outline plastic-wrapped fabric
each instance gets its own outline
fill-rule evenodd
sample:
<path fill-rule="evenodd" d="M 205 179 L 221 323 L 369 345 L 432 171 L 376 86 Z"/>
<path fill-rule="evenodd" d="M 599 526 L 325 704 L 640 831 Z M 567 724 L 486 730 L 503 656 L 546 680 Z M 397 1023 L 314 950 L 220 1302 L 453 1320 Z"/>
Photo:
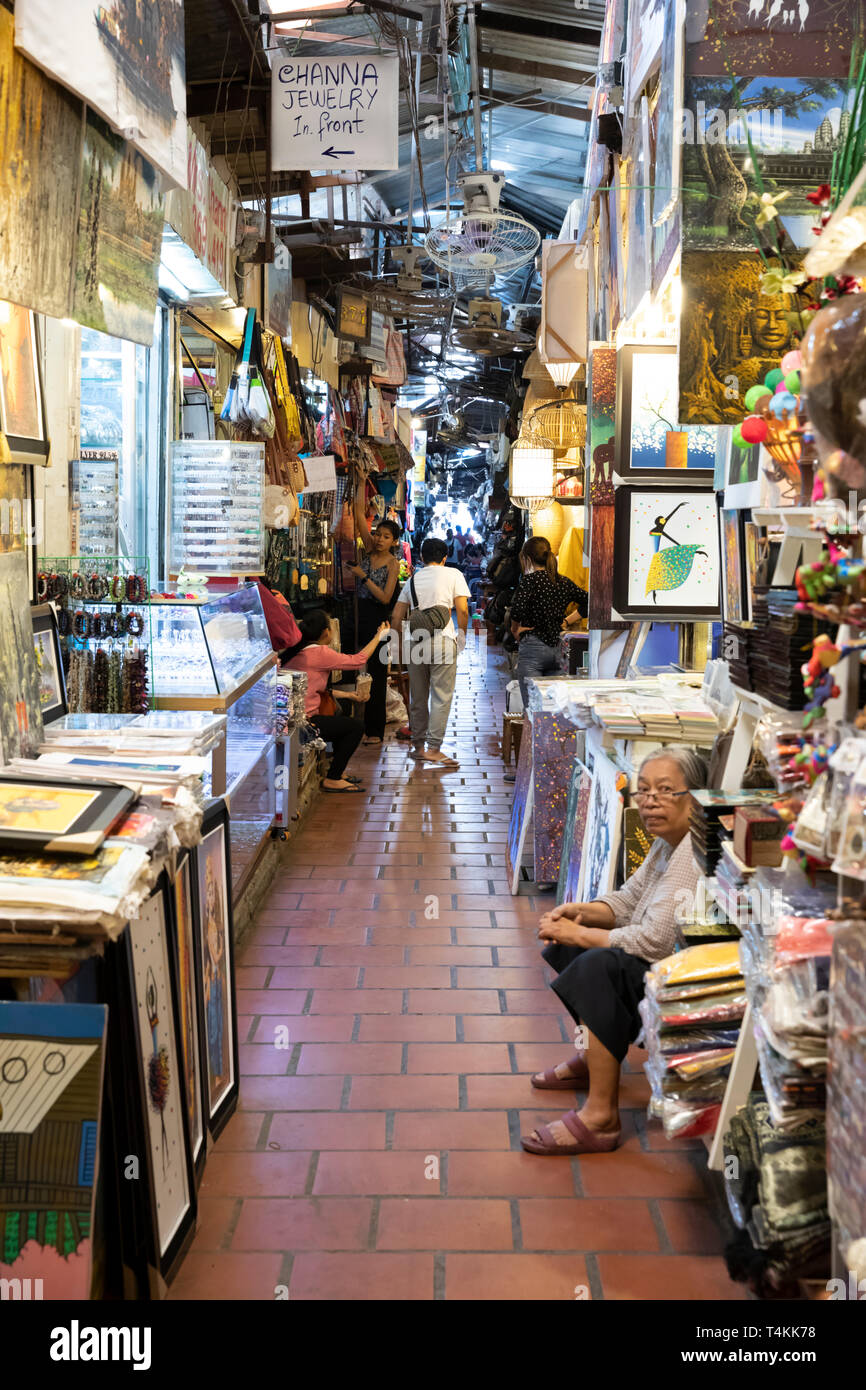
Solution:
<path fill-rule="evenodd" d="M 810 918 L 786 914 L 779 917 L 774 954 L 776 963 L 786 963 L 817 956 L 831 956 L 833 933 L 835 924 L 826 918 Z"/>
<path fill-rule="evenodd" d="M 686 1080 L 727 1067 L 734 1058 L 734 1048 L 727 1048 L 703 1052 L 675 1054 L 666 1058 L 666 1064 L 669 1070 L 675 1070 L 678 1076 Z"/>
<path fill-rule="evenodd" d="M 743 976 L 738 974 L 729 980 L 710 981 L 672 987 L 661 987 L 656 992 L 656 997 L 661 1002 L 702 998 L 710 996 L 719 996 L 740 991 L 743 986 Z"/>
<path fill-rule="evenodd" d="M 681 1026 L 693 1026 L 705 1023 L 728 1022 L 742 1019 L 747 1003 L 746 993 L 742 991 L 736 994 L 691 1001 L 683 1001 L 660 1005 L 660 1016 L 663 1026 L 670 1028 Z"/>
<path fill-rule="evenodd" d="M 689 947 L 657 963 L 650 972 L 652 980 L 658 985 L 670 986 L 704 980 L 724 979 L 741 973 L 737 942 L 723 942 Z"/>
<path fill-rule="evenodd" d="M 661 1119 L 666 1139 L 696 1138 L 713 1133 L 716 1128 L 721 1108 L 720 1103 L 700 1104 L 692 1104 L 668 1098 L 651 1102 L 649 1110 L 650 1118 Z"/>

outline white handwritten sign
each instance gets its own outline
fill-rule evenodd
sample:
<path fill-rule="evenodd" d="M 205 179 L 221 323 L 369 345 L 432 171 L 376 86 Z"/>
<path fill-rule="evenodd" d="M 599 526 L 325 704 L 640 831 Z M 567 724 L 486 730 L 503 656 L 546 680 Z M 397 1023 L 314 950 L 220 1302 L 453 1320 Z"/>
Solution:
<path fill-rule="evenodd" d="M 298 57 L 275 63 L 272 72 L 272 165 L 275 170 L 378 170 L 398 168 L 398 108 L 399 80 L 398 61 L 395 55 L 332 55 L 326 60 Z"/>

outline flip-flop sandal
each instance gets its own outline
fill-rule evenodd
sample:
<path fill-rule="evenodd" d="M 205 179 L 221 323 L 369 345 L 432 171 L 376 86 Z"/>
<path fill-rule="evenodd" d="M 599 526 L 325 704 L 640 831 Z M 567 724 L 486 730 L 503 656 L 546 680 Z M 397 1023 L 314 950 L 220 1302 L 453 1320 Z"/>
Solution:
<path fill-rule="evenodd" d="M 429 755 L 425 755 L 424 761 L 431 763 L 434 766 L 439 766 L 452 768 L 459 768 L 460 764 L 457 759 L 449 756 L 439 759 L 430 759 Z"/>
<path fill-rule="evenodd" d="M 531 1084 L 535 1089 L 552 1090 L 571 1090 L 584 1088 L 589 1080 L 589 1071 L 585 1061 L 579 1054 L 575 1054 L 568 1060 L 567 1065 L 573 1070 L 577 1069 L 577 1075 L 564 1078 L 558 1078 L 554 1067 L 544 1071 L 542 1080 L 538 1080 L 535 1075 L 531 1079 Z"/>
<path fill-rule="evenodd" d="M 346 776 L 342 779 L 357 786 L 362 786 L 362 778 L 354 776 Z"/>
<path fill-rule="evenodd" d="M 323 793 L 330 794 L 356 794 L 364 791 L 366 789 L 358 784 L 346 787 L 338 788 L 322 787 Z"/>
<path fill-rule="evenodd" d="M 557 1143 L 549 1125 L 538 1125 L 535 1132 L 539 1135 L 538 1140 L 531 1136 L 521 1136 L 521 1144 L 524 1150 L 533 1154 L 548 1156 L 571 1156 L 583 1154 L 612 1152 L 618 1147 L 621 1136 L 621 1130 L 611 1134 L 600 1134 L 589 1130 L 576 1111 L 570 1111 L 561 1116 L 561 1121 L 574 1137 L 575 1144 L 561 1145 Z"/>

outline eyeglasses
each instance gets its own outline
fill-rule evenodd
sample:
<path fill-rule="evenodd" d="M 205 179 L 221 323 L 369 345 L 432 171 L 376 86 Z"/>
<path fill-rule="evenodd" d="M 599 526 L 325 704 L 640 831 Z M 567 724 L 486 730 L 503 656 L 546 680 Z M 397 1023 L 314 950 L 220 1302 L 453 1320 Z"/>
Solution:
<path fill-rule="evenodd" d="M 644 803 L 651 799 L 657 800 L 660 804 L 670 804 L 684 796 L 690 795 L 690 789 L 685 789 L 680 791 L 660 790 L 662 791 L 643 791 L 639 790 L 634 794 L 635 800 Z"/>

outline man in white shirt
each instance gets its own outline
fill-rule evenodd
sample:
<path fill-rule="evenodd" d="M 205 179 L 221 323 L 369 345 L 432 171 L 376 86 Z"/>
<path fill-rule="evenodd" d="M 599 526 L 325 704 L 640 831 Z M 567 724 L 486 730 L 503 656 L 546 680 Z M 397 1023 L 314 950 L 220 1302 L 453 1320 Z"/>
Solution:
<path fill-rule="evenodd" d="M 456 758 L 443 752 L 441 746 L 445 735 L 455 686 L 457 658 L 465 646 L 469 613 L 469 590 L 462 572 L 445 565 L 448 549 L 446 542 L 438 538 L 428 538 L 422 543 L 421 554 L 423 566 L 403 588 L 393 610 L 391 624 L 397 633 L 403 633 L 404 622 L 414 609 L 426 615 L 426 623 L 404 637 L 403 648 L 409 669 L 412 756 L 423 761 L 459 766 Z M 455 631 L 452 609 L 456 609 L 458 627 Z"/>

